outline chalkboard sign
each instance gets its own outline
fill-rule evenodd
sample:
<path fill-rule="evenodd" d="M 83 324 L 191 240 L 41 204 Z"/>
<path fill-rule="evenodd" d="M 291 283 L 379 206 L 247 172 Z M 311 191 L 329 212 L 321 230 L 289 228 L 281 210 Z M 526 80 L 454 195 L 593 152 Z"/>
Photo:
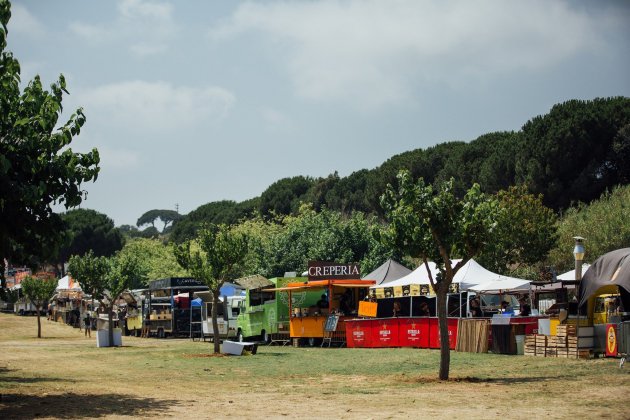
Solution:
<path fill-rule="evenodd" d="M 325 324 L 324 331 L 329 332 L 334 332 L 336 329 L 338 323 L 339 317 L 339 315 L 333 314 L 334 315 L 329 315 L 327 319 Z"/>

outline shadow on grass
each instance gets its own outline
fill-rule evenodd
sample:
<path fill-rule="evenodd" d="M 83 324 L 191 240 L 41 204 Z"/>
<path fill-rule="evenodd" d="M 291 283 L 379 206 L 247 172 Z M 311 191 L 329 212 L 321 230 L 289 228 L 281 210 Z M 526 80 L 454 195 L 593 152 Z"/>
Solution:
<path fill-rule="evenodd" d="M 108 416 L 139 416 L 143 417 L 158 416 L 168 411 L 171 406 L 177 405 L 181 401 L 149 398 L 138 398 L 120 394 L 103 394 L 95 395 L 85 394 L 66 393 L 62 394 L 36 395 L 3 394 L 0 403 L 0 418 L 30 418 L 42 416 L 49 417 L 78 418 L 94 418 Z"/>
<path fill-rule="evenodd" d="M 542 376 L 530 377 L 509 377 L 487 378 L 483 378 L 470 376 L 462 377 L 451 377 L 446 381 L 441 381 L 437 376 L 432 376 L 408 377 L 402 381 L 417 383 L 439 383 L 443 382 L 460 383 L 480 383 L 504 385 L 509 385 L 544 382 L 571 379 L 571 376 L 552 376 L 546 377 Z"/>
<path fill-rule="evenodd" d="M 259 352 L 254 356 L 259 357 L 268 357 L 266 356 L 275 357 L 286 357 L 290 355 L 287 353 L 265 351 L 263 352 Z"/>
<path fill-rule="evenodd" d="M 16 376 L 12 376 L 11 373 L 17 371 L 17 370 L 4 367 L 0 367 L 0 382 L 7 383 L 30 384 L 34 383 L 47 382 L 62 382 L 65 380 L 60 378 L 40 377 L 42 378 L 32 377 L 28 378 Z"/>

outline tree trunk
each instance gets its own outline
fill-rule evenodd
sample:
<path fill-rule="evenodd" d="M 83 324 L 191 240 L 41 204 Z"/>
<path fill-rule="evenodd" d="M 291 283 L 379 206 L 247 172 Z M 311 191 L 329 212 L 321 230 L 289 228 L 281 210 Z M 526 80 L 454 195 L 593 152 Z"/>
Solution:
<path fill-rule="evenodd" d="M 113 318 L 113 307 L 108 308 L 108 322 L 109 326 L 108 337 L 109 340 L 108 347 L 113 347 L 114 345 L 113 332 L 114 325 Z"/>
<path fill-rule="evenodd" d="M 439 380 L 448 380 L 449 376 L 450 362 L 450 347 L 448 331 L 447 306 L 446 307 L 448 287 L 441 285 L 436 292 L 437 296 L 437 309 L 440 339 L 440 357 Z"/>
<path fill-rule="evenodd" d="M 37 337 L 40 338 L 41 338 L 41 328 L 40 311 L 40 307 L 38 306 L 36 306 L 37 321 L 38 333 Z"/>
<path fill-rule="evenodd" d="M 220 335 L 217 316 L 218 312 L 219 298 L 220 290 L 213 291 L 212 319 L 213 331 L 214 353 L 216 354 L 220 353 Z"/>

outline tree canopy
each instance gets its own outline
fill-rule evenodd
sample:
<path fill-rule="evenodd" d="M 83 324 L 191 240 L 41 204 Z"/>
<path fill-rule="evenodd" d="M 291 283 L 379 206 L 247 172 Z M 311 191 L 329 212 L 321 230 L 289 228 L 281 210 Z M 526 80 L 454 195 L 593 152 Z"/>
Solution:
<path fill-rule="evenodd" d="M 63 109 L 62 104 L 63 95 L 68 93 L 63 75 L 46 92 L 38 75 L 21 92 L 20 85 L 20 64 L 7 50 L 7 25 L 11 16 L 10 3 L 5 0 L 0 0 L 0 211 L 0 265 L 4 266 L 5 259 L 28 263 L 34 257 L 43 258 L 56 248 L 62 228 L 61 218 L 52 211 L 52 204 L 61 204 L 68 208 L 77 207 L 85 197 L 85 192 L 81 190 L 82 183 L 96 180 L 99 170 L 99 155 L 96 149 L 84 154 L 76 153 L 69 147 L 74 138 L 79 134 L 85 122 L 83 111 L 79 108 L 62 126 L 57 125 Z M 0 270 L 1 277 L 5 271 Z"/>
<path fill-rule="evenodd" d="M 500 191 L 497 195 L 498 206 L 497 225 L 478 259 L 479 263 L 491 271 L 503 274 L 507 274 L 521 265 L 533 265 L 545 261 L 551 249 L 555 247 L 557 238 L 556 215 L 550 208 L 544 206 L 542 202 L 542 195 L 529 194 L 524 186 L 514 187 Z"/>
<path fill-rule="evenodd" d="M 41 339 L 41 310 L 47 306 L 49 300 L 53 295 L 57 286 L 57 282 L 53 279 L 28 276 L 23 280 L 21 284 L 24 295 L 36 308 L 37 318 L 37 324 L 38 328 L 37 337 Z"/>
<path fill-rule="evenodd" d="M 207 285 L 213 297 L 212 318 L 214 337 L 214 353 L 220 353 L 220 340 L 218 323 L 217 319 L 220 289 L 225 282 L 230 278 L 238 277 L 239 267 L 245 256 L 247 248 L 247 238 L 239 232 L 231 229 L 225 225 L 208 225 L 198 232 L 197 247 L 193 247 L 190 241 L 176 247 L 175 252 L 178 263 L 198 280 Z"/>
<path fill-rule="evenodd" d="M 591 262 L 599 256 L 616 249 L 628 247 L 630 243 L 630 185 L 615 187 L 612 191 L 603 194 L 600 199 L 594 201 L 589 205 L 581 204 L 567 210 L 557 224 L 558 234 L 557 246 L 552 249 L 549 256 L 549 264 L 555 267 L 558 272 L 568 271 L 574 267 L 574 259 L 573 252 L 574 236 L 581 236 L 585 238 L 586 262 Z"/>
<path fill-rule="evenodd" d="M 161 241 L 156 239 L 138 238 L 128 241 L 120 252 L 119 256 L 129 256 L 135 258 L 140 266 L 143 277 L 138 279 L 140 282 L 131 284 L 130 288 L 134 289 L 148 286 L 149 281 L 157 279 L 172 277 L 185 277 L 191 275 L 177 263 L 172 244 L 165 244 Z"/>
<path fill-rule="evenodd" d="M 96 257 L 91 251 L 82 256 L 71 256 L 69 264 L 69 270 L 71 274 L 81 285 L 84 290 L 92 295 L 92 298 L 98 300 L 107 311 L 109 324 L 109 346 L 113 346 L 113 308 L 118 297 L 133 284 L 139 284 L 145 273 L 142 272 L 142 267 L 134 255 L 124 255 L 118 254 L 113 257 Z"/>
<path fill-rule="evenodd" d="M 448 337 L 446 298 L 455 275 L 471 258 L 480 253 L 496 225 L 497 203 L 482 193 L 478 184 L 469 189 L 462 199 L 458 199 L 454 192 L 454 180 L 443 183 L 438 188 L 426 184 L 422 178 L 415 183 L 409 171 L 401 171 L 398 176 L 398 189 L 390 185 L 382 198 L 382 204 L 390 224 L 386 237 L 395 247 L 408 255 L 419 259 L 425 266 L 437 298 L 437 310 L 439 323 L 441 352 L 439 378 L 443 380 L 448 379 L 450 362 L 449 335 Z M 428 266 L 428 261 L 434 261 L 439 271 L 437 278 L 433 278 Z M 454 263 L 454 258 L 459 258 L 460 262 Z"/>
<path fill-rule="evenodd" d="M 96 256 L 112 256 L 123 247 L 124 240 L 122 235 L 118 228 L 115 227 L 112 219 L 105 215 L 94 210 L 86 209 L 74 209 L 60 215 L 66 228 L 64 234 L 64 242 L 60 249 L 58 262 L 62 263 L 67 262 L 71 255 L 84 255 L 89 251 L 93 252 Z"/>
<path fill-rule="evenodd" d="M 152 227 L 155 227 L 155 222 L 158 218 L 163 224 L 162 232 L 165 232 L 169 224 L 173 223 L 181 218 L 181 215 L 177 211 L 171 210 L 150 210 L 146 212 L 137 220 L 136 224 L 139 228 L 144 225 L 151 224 Z"/>

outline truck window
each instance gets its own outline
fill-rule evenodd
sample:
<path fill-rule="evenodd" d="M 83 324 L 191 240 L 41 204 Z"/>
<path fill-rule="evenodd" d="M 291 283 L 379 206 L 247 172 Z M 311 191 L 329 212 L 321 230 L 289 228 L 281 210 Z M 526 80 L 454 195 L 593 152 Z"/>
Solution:
<path fill-rule="evenodd" d="M 267 291 L 263 289 L 259 289 L 257 290 L 249 290 L 249 298 L 250 306 L 256 306 L 261 305 L 268 301 L 275 299 L 275 292 Z"/>

